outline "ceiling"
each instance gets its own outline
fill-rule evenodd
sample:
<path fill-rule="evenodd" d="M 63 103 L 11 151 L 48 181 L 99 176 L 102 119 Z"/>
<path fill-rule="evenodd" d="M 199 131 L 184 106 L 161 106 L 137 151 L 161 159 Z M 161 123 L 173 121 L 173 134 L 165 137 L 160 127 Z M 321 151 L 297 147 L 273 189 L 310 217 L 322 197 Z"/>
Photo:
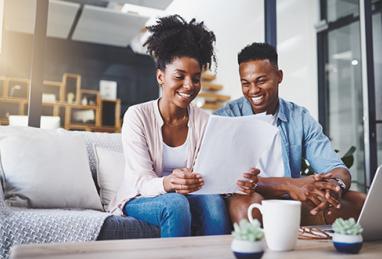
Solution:
<path fill-rule="evenodd" d="M 47 31 L 47 36 L 52 37 L 92 43 L 103 44 L 124 47 L 128 46 L 140 33 L 147 22 L 153 15 L 163 13 L 174 0 L 49 0 L 49 5 Z M 34 25 L 36 5 L 36 0 L 5 0 L 4 27 L 6 30 L 32 34 L 34 30 Z"/>

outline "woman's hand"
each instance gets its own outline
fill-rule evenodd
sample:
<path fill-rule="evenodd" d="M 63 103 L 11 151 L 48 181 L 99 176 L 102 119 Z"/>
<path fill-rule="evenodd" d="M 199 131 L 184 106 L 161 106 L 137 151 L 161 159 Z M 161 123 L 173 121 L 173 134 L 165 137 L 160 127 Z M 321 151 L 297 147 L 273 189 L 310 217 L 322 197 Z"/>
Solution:
<path fill-rule="evenodd" d="M 243 172 L 243 177 L 247 180 L 239 180 L 238 179 L 237 184 L 240 189 L 240 191 L 247 195 L 249 195 L 255 192 L 255 189 L 258 181 L 258 177 L 257 176 L 260 172 L 260 170 L 256 168 L 251 168 L 250 170 L 244 173 Z"/>
<path fill-rule="evenodd" d="M 194 172 L 192 172 L 192 170 L 188 168 L 183 168 L 179 169 L 174 169 L 171 175 L 165 176 L 163 182 L 165 191 L 168 192 L 172 192 L 174 191 L 181 194 L 188 194 L 198 190 L 202 187 L 204 183 L 203 179 L 201 175 Z"/>

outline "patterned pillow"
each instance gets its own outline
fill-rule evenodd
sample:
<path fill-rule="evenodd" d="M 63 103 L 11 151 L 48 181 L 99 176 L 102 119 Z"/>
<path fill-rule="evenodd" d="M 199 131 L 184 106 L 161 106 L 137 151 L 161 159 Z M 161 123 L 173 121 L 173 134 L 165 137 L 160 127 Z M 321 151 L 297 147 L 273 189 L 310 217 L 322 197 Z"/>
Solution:
<path fill-rule="evenodd" d="M 96 156 L 94 150 L 94 146 L 117 152 L 123 152 L 121 137 L 121 133 L 106 133 L 94 132 L 72 131 L 65 131 L 70 134 L 80 135 L 83 139 L 86 145 L 87 153 L 88 153 L 89 163 L 93 178 L 96 183 L 97 181 L 97 161 Z M 98 182 L 97 185 L 98 187 Z"/>
<path fill-rule="evenodd" d="M 4 195 L 2 185 L 0 180 L 0 209 L 2 208 L 6 208 L 5 207 Z"/>
<path fill-rule="evenodd" d="M 110 203 L 116 194 L 120 186 L 123 179 L 125 162 L 122 152 L 118 152 L 105 148 L 94 145 L 94 153 L 96 154 L 97 166 L 97 179 L 99 187 L 99 192 L 102 204 L 106 211 Z"/>
<path fill-rule="evenodd" d="M 1 153 L 0 156 L 0 209 L 5 208 L 6 206 L 4 194 L 3 187 L 3 182 L 4 182 L 2 178 L 3 172 L 3 170 L 1 164 Z"/>

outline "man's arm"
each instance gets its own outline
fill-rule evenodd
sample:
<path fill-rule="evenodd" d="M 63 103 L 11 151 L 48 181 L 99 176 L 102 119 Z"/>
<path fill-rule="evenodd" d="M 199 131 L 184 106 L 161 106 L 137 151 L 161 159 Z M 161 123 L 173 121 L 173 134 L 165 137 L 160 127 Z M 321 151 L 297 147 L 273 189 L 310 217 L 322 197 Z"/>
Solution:
<path fill-rule="evenodd" d="M 333 192 L 338 193 L 340 190 L 337 183 L 332 177 L 332 174 L 317 174 L 300 178 L 276 177 L 265 178 L 263 177 L 258 177 L 256 191 L 261 194 L 266 198 L 282 198 L 287 195 L 294 200 L 298 200 L 304 202 L 309 201 L 316 206 L 311 212 L 314 216 L 318 211 L 323 209 L 329 204 L 336 208 L 338 208 L 339 201 L 331 196 L 330 197 L 328 192 Z M 335 172 L 337 176 L 341 173 Z M 330 182 L 331 180 L 335 182 Z"/>
<path fill-rule="evenodd" d="M 260 193 L 262 195 L 266 198 L 280 198 L 286 195 L 290 195 L 290 192 L 296 187 L 300 188 L 305 185 L 315 182 L 313 176 L 309 176 L 301 178 L 279 177 L 262 177 L 258 176 L 258 180 L 256 188 L 256 192 Z"/>

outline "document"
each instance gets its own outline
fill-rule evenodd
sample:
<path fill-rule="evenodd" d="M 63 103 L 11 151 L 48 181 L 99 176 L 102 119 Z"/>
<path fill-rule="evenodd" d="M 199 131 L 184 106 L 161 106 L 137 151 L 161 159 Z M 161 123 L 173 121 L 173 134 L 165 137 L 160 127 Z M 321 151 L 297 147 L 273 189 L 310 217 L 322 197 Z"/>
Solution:
<path fill-rule="evenodd" d="M 209 119 L 199 152 L 196 159 L 193 171 L 202 175 L 205 183 L 203 187 L 198 191 L 191 194 L 213 194 L 232 193 L 239 192 L 239 188 L 236 184 L 237 180 L 243 179 L 243 173 L 256 166 L 261 156 L 266 153 L 269 155 L 269 149 L 275 146 L 274 143 L 277 135 L 278 129 L 269 122 L 256 116 L 227 117 L 211 115 Z"/>

